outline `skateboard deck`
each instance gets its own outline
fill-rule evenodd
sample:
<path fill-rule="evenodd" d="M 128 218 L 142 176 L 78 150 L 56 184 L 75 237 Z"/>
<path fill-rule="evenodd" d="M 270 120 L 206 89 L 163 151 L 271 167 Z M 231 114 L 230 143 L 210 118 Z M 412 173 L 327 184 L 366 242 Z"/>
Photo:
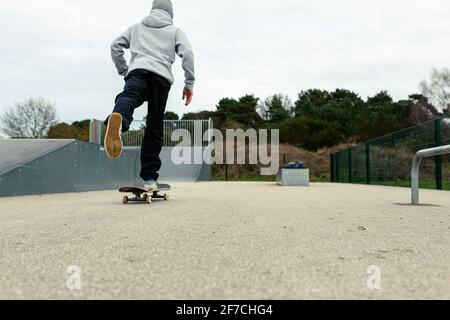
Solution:
<path fill-rule="evenodd" d="M 144 202 L 150 204 L 155 200 L 163 200 L 167 201 L 169 198 L 169 194 L 165 193 L 160 194 L 160 192 L 167 192 L 171 190 L 171 186 L 166 184 L 160 184 L 158 189 L 150 191 L 142 187 L 132 186 L 125 186 L 120 188 L 118 192 L 125 193 L 129 193 L 135 196 L 131 198 L 127 196 L 123 196 L 123 204 L 127 204 L 130 202 Z"/>

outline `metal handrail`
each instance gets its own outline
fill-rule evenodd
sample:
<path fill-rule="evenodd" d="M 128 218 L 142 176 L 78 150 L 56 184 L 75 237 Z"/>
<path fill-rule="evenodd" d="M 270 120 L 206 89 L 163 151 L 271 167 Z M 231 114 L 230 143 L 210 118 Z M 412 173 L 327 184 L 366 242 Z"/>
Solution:
<path fill-rule="evenodd" d="M 417 152 L 413 159 L 412 166 L 411 174 L 412 188 L 412 205 L 419 205 L 419 173 L 421 160 L 426 157 L 430 157 L 443 155 L 450 154 L 450 145 L 446 145 L 448 146 L 443 146 L 434 148 L 426 149 Z"/>

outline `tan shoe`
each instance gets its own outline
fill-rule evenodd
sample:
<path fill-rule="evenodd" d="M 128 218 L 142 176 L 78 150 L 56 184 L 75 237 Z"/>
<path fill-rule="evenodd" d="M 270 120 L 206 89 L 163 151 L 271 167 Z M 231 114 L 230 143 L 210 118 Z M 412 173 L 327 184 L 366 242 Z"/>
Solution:
<path fill-rule="evenodd" d="M 107 156 L 113 160 L 119 159 L 122 154 L 123 144 L 121 136 L 122 120 L 122 116 L 118 113 L 114 113 L 109 117 L 107 129 L 104 141 L 104 145 Z"/>

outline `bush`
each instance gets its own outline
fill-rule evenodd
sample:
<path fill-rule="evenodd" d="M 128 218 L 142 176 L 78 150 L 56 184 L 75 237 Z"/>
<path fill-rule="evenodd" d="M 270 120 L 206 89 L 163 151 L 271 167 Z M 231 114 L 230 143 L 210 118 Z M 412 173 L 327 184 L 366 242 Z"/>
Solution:
<path fill-rule="evenodd" d="M 52 139 L 76 139 L 82 141 L 89 142 L 90 120 L 85 120 L 83 121 L 75 122 L 71 124 L 64 123 L 60 123 L 53 126 L 48 130 L 47 138 Z"/>
<path fill-rule="evenodd" d="M 273 129 L 279 128 L 280 132 L 280 139 L 282 143 L 292 144 L 293 145 L 307 150 L 316 152 L 320 148 L 333 146 L 343 141 L 342 131 L 338 123 L 317 119 L 315 119 L 300 117 L 289 119 L 277 126 L 272 128 Z"/>

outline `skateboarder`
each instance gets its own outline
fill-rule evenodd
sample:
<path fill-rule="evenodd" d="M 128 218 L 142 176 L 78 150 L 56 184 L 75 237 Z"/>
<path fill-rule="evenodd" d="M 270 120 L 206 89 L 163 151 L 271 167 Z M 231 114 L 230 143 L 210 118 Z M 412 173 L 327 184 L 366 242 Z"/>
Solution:
<path fill-rule="evenodd" d="M 111 45 L 112 58 L 119 74 L 125 77 L 125 90 L 117 96 L 114 111 L 105 122 L 107 129 L 104 144 L 107 155 L 112 159 L 118 159 L 121 155 L 123 146 L 120 133 L 128 131 L 133 120 L 133 112 L 145 102 L 149 102 L 147 121 L 141 152 L 141 176 L 144 181 L 144 188 L 151 191 L 158 188 L 159 171 L 161 167 L 160 153 L 163 145 L 163 121 L 169 92 L 174 80 L 171 68 L 177 54 L 182 60 L 182 64 L 185 74 L 185 84 L 182 100 L 186 99 L 185 105 L 188 106 L 192 102 L 195 78 L 194 73 L 194 58 L 192 48 L 184 32 L 173 24 L 174 11 L 170 0 L 154 0 L 150 14 L 140 22 L 130 27 L 118 38 Z M 124 49 L 131 49 L 131 61 L 129 67 L 124 57 Z"/>

